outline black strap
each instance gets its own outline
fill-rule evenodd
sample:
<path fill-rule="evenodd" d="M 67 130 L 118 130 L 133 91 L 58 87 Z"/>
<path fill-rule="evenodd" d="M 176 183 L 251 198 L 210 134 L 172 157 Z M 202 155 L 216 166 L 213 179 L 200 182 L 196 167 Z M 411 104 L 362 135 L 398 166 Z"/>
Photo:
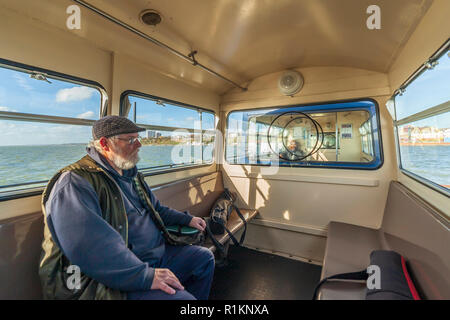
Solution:
<path fill-rule="evenodd" d="M 233 241 L 235 245 L 242 245 L 242 244 L 244 241 L 246 233 L 247 227 L 247 222 L 246 220 L 239 209 L 234 203 L 234 200 L 230 192 L 227 188 L 224 188 L 224 192 L 231 202 L 233 210 L 234 208 L 241 219 L 243 222 L 244 226 L 244 230 L 241 236 L 239 243 L 237 241 L 235 238 L 228 229 L 224 226 L 225 229 L 230 236 L 230 237 Z"/>
<path fill-rule="evenodd" d="M 206 228 L 205 228 L 207 235 L 212 241 L 215 247 L 218 249 L 223 256 L 225 252 L 225 250 L 222 244 L 216 239 L 214 235 L 211 231 L 209 226 L 209 222 L 208 219 L 210 218 L 204 218 L 204 219 L 206 223 Z"/>
<path fill-rule="evenodd" d="M 331 276 L 325 278 L 319 282 L 314 291 L 313 298 L 311 299 L 316 300 L 317 296 L 320 288 L 323 284 L 329 280 L 362 280 L 366 281 L 368 278 L 367 270 L 365 269 L 357 272 L 355 272 L 338 274 Z"/>
<path fill-rule="evenodd" d="M 239 243 L 241 246 L 245 238 L 247 227 L 247 222 L 244 217 L 240 211 L 238 207 L 233 204 L 233 207 L 236 211 L 238 215 L 242 220 L 244 224 L 244 229 L 240 239 Z"/>
<path fill-rule="evenodd" d="M 229 229 L 224 225 L 224 221 L 222 219 L 218 219 L 217 223 L 218 223 L 223 226 L 223 227 L 231 239 L 233 241 L 234 245 L 238 246 L 242 244 L 242 243 L 237 241 L 237 240 Z M 242 236 L 241 239 L 242 241 Z"/>

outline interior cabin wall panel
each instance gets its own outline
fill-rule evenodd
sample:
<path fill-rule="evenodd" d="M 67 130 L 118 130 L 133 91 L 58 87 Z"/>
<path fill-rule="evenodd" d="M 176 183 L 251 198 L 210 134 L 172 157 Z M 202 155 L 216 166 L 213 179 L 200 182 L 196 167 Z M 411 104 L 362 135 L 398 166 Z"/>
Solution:
<path fill-rule="evenodd" d="M 420 67 L 431 55 L 449 39 L 450 35 L 450 20 L 447 13 L 450 12 L 450 1 L 446 0 L 434 0 L 432 4 L 415 30 L 412 34 L 407 42 L 400 52 L 389 70 L 388 75 L 392 91 L 398 89 L 402 83 Z"/>
<path fill-rule="evenodd" d="M 194 86 L 190 83 L 176 78 L 172 75 L 164 74 L 148 65 L 131 57 L 103 49 L 104 44 L 101 39 L 97 42 L 92 37 L 92 31 L 106 26 L 94 19 L 81 20 L 88 22 L 78 31 L 68 31 L 65 25 L 68 16 L 65 12 L 66 7 L 73 2 L 67 1 L 62 1 L 54 5 L 43 5 L 33 1 L 28 4 L 6 3 L 0 2 L 0 34 L 3 42 L 9 44 L 0 47 L 0 57 L 10 60 L 98 82 L 106 89 L 109 97 L 109 113 L 118 114 L 121 93 L 126 90 L 135 90 L 202 107 L 214 111 L 218 115 L 219 96 L 211 91 Z M 4 202 L 0 203 L 6 209 L 1 211 L 1 218 L 13 217 L 40 211 L 40 197 L 29 197 L 23 199 Z M 164 174 L 146 178 L 150 185 L 162 184 L 200 174 L 216 171 L 216 165 Z M 146 41 L 145 46 L 152 46 Z M 18 200 L 21 205 L 14 205 Z M 14 27 L 14 33 L 9 31 Z M 153 59 L 152 64 L 158 64 Z M 189 64 L 185 63 L 188 69 Z"/>
<path fill-rule="evenodd" d="M 119 115 L 120 103 L 120 96 L 124 91 L 131 90 L 164 98 L 189 104 L 207 109 L 216 113 L 216 117 L 219 117 L 219 96 L 212 92 L 191 85 L 185 82 L 160 74 L 150 66 L 144 64 L 128 56 L 117 53 L 113 53 L 113 77 L 112 112 Z M 215 163 L 210 165 L 200 168 L 150 176 L 145 179 L 150 186 L 158 185 L 200 174 L 217 171 Z"/>
<path fill-rule="evenodd" d="M 356 224 L 377 229 L 381 223 L 390 180 L 396 180 L 396 158 L 395 143 L 393 139 L 392 119 L 385 106 L 387 97 L 375 97 L 379 105 L 382 135 L 384 164 L 379 170 L 352 170 L 324 168 L 297 168 L 279 167 L 276 174 L 271 174 L 266 167 L 239 165 L 230 165 L 224 161 L 222 166 L 225 184 L 237 191 L 241 196 L 242 205 L 259 210 L 261 218 L 287 223 L 310 226 L 326 229 L 328 222 L 332 220 Z"/>
<path fill-rule="evenodd" d="M 326 236 L 315 235 L 276 228 L 268 228 L 257 224 L 249 223 L 245 239 L 244 246 L 271 253 L 306 262 L 322 265 L 326 244 Z M 235 237 L 239 240 L 242 232 L 241 230 Z"/>
<path fill-rule="evenodd" d="M 368 70 L 344 67 L 307 67 L 293 69 L 303 74 L 304 84 L 300 92 L 291 97 L 281 94 L 277 86 L 278 81 L 283 71 L 268 74 L 252 80 L 248 85 L 248 90 L 244 92 L 237 89 L 232 89 L 223 96 L 221 102 L 221 111 L 227 112 L 231 110 L 245 109 L 298 104 L 304 104 L 318 102 L 323 102 L 366 97 L 374 97 L 388 95 L 390 94 L 389 82 L 386 74 L 381 73 Z"/>
<path fill-rule="evenodd" d="M 51 26 L 36 19 L 27 18 L 22 15 L 17 14 L 15 11 L 2 7 L 0 11 L 0 33 L 2 41 L 4 45 L 0 46 L 0 57 L 5 59 L 33 66 L 35 66 L 97 82 L 103 86 L 107 91 L 111 91 L 111 56 L 109 52 L 75 35 L 60 29 Z M 61 24 L 65 23 L 65 19 L 61 19 Z"/>
<path fill-rule="evenodd" d="M 405 45 L 390 69 L 388 75 L 392 90 L 396 90 L 405 81 L 440 47 L 450 38 L 450 19 L 448 19 L 448 13 L 450 10 L 450 1 L 444 0 L 435 0 Z M 420 183 L 401 172 L 399 168 L 396 168 L 399 183 L 400 182 L 419 195 L 450 218 L 450 198 Z"/>
<path fill-rule="evenodd" d="M 450 197 L 446 196 L 415 180 L 406 175 L 399 171 L 398 176 L 398 181 L 413 191 L 426 201 L 445 215 L 450 220 Z"/>
<path fill-rule="evenodd" d="M 67 8 L 77 3 L 70 0 L 61 0 L 57 1 L 49 0 L 24 0 L 18 1 L 0 0 L 0 6 L 9 11 L 20 13 L 21 20 L 28 19 L 47 26 L 49 30 L 55 29 L 88 42 L 97 47 L 109 52 L 117 52 L 129 55 L 145 64 L 150 65 L 159 72 L 181 81 L 185 80 L 193 84 L 221 94 L 231 85 L 224 85 L 222 80 L 194 66 L 190 63 L 174 55 L 132 32 L 81 6 L 81 22 L 80 29 L 69 30 L 66 25 L 69 16 L 66 12 Z M 161 30 L 146 26 L 137 20 L 139 11 L 135 12 L 135 16 L 125 18 L 115 10 L 109 8 L 106 13 L 116 16 L 125 23 L 131 25 L 136 29 L 161 41 L 173 47 L 177 50 L 187 55 L 193 48 L 184 41 L 174 41 L 174 34 L 167 35 Z M 218 69 L 223 69 L 223 65 L 207 64 Z M 207 56 L 203 55 L 201 61 L 204 62 Z M 66 42 L 66 49 L 70 48 Z M 211 58 L 205 61 L 211 62 Z M 39 35 L 34 39 L 39 39 Z"/>
<path fill-rule="evenodd" d="M 110 92 L 111 86 L 110 80 L 111 66 L 111 57 L 110 53 L 99 48 L 93 44 L 69 33 L 53 28 L 37 19 L 27 18 L 10 9 L 1 7 L 0 12 L 0 35 L 3 44 L 0 48 L 0 58 L 29 65 L 35 66 L 97 82 Z M 0 219 L 6 219 L 41 211 L 41 195 L 0 202 Z"/>
<path fill-rule="evenodd" d="M 181 102 L 208 109 L 215 112 L 218 117 L 220 97 L 216 93 L 192 85 L 185 81 L 159 73 L 158 70 L 131 57 L 114 51 L 113 56 L 113 93 L 112 100 L 113 112 L 118 114 L 119 110 L 119 106 L 120 96 L 124 91 L 131 90 L 172 100 Z"/>
<path fill-rule="evenodd" d="M 43 198 L 39 195 L 30 197 L 17 199 L 6 201 L 0 201 L 0 221 L 15 217 L 29 214 L 39 212 L 41 212 L 41 198 Z"/>
<path fill-rule="evenodd" d="M 276 87 L 278 78 L 281 73 L 270 74 L 254 80 L 250 86 L 248 92 L 240 93 L 234 91 L 222 97 L 221 110 L 225 117 L 232 110 L 259 108 L 275 106 L 328 102 L 361 98 L 374 98 L 379 106 L 384 162 L 383 166 L 376 170 L 354 170 L 315 168 L 293 168 L 281 167 L 276 174 L 266 174 L 268 167 L 237 165 L 230 165 L 224 161 L 222 167 L 225 186 L 238 192 L 241 206 L 258 210 L 260 214 L 256 219 L 262 219 L 262 223 L 249 223 L 249 237 L 245 244 L 253 248 L 259 243 L 266 250 L 273 250 L 320 262 L 324 254 L 323 238 L 319 235 L 326 235 L 327 226 L 330 221 L 339 221 L 378 229 L 381 224 L 390 181 L 397 178 L 395 142 L 393 138 L 392 118 L 385 105 L 390 93 L 390 89 L 387 75 L 365 70 L 335 67 L 316 67 L 318 68 L 297 69 L 303 74 L 305 81 L 304 88 L 292 98 L 280 96 Z M 313 245 L 305 247 L 301 245 L 300 238 L 307 238 Z M 355 150 L 355 155 L 360 155 L 359 150 Z M 296 241 L 294 235 L 300 237 Z"/>

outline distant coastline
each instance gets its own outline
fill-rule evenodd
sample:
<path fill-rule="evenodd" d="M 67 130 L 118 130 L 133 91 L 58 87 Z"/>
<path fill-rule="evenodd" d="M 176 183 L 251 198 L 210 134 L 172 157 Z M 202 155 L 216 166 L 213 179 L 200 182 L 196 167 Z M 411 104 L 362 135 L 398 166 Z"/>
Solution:
<path fill-rule="evenodd" d="M 433 142 L 427 143 L 408 143 L 402 142 L 401 141 L 400 146 L 450 146 L 450 142 L 438 143 L 431 143 Z"/>

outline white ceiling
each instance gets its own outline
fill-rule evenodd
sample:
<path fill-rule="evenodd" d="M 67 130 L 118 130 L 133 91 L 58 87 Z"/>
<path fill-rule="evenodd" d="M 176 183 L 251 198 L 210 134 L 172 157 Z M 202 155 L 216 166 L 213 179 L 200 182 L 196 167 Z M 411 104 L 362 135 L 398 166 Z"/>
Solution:
<path fill-rule="evenodd" d="M 325 66 L 342 66 L 359 68 L 386 73 L 394 59 L 430 5 L 432 0 L 240 0 L 236 1 L 222 0 L 89 0 L 89 3 L 164 42 L 174 47 L 187 55 L 190 50 L 199 50 L 197 59 L 205 65 L 218 68 L 237 81 L 247 81 L 268 73 L 296 67 Z M 138 19 L 139 13 L 145 9 L 156 9 L 163 17 L 162 23 L 156 27 L 145 26 Z M 377 4 L 381 10 L 381 30 L 369 30 L 366 25 L 366 21 L 370 15 L 366 12 L 368 5 Z M 222 91 L 230 87 L 224 81 Z"/>
<path fill-rule="evenodd" d="M 198 50 L 197 60 L 204 65 L 242 85 L 262 75 L 287 69 L 317 66 L 338 66 L 358 68 L 385 73 L 389 71 L 391 65 L 431 4 L 434 0 L 125 0 L 85 0 L 90 4 L 181 52 L 186 55 L 193 50 Z M 78 34 L 110 50 L 121 50 L 171 75 L 220 94 L 228 91 L 232 85 L 188 64 L 189 63 L 158 48 L 153 44 L 133 35 L 128 31 L 121 32 L 113 23 L 90 12 L 87 16 L 100 29 L 95 33 L 94 25 Z M 58 22 L 61 17 L 55 18 L 49 14 L 62 3 L 44 0 L 40 4 L 47 7 L 47 16 L 35 11 L 42 10 L 40 6 L 30 12 L 23 4 L 22 11 L 35 15 L 45 23 Z M 156 28 L 148 26 L 139 21 L 139 13 L 145 9 L 154 9 L 161 13 L 163 20 Z M 373 3 L 381 8 L 381 30 L 369 30 L 366 25 L 369 14 L 365 11 Z M 18 8 L 20 2 L 1 0 L 9 6 Z M 126 35 L 122 44 L 114 35 L 120 33 Z M 67 0 L 62 2 L 77 4 Z"/>

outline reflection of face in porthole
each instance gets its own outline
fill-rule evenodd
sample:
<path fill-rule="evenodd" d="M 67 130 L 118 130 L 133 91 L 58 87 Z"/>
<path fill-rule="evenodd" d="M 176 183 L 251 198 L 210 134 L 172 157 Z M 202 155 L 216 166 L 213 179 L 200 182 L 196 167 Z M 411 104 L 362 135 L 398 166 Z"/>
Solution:
<path fill-rule="evenodd" d="M 300 144 L 294 140 L 291 140 L 289 144 L 287 145 L 287 149 L 281 152 L 279 156 L 281 157 L 279 158 L 295 161 L 301 157 L 303 157 L 305 153 L 300 147 Z"/>
<path fill-rule="evenodd" d="M 268 137 L 269 145 L 273 153 L 277 154 L 281 160 L 294 161 L 300 161 L 317 152 L 323 143 L 323 132 L 319 123 L 306 114 L 299 112 L 287 112 L 276 117 L 272 122 L 268 132 Z"/>

